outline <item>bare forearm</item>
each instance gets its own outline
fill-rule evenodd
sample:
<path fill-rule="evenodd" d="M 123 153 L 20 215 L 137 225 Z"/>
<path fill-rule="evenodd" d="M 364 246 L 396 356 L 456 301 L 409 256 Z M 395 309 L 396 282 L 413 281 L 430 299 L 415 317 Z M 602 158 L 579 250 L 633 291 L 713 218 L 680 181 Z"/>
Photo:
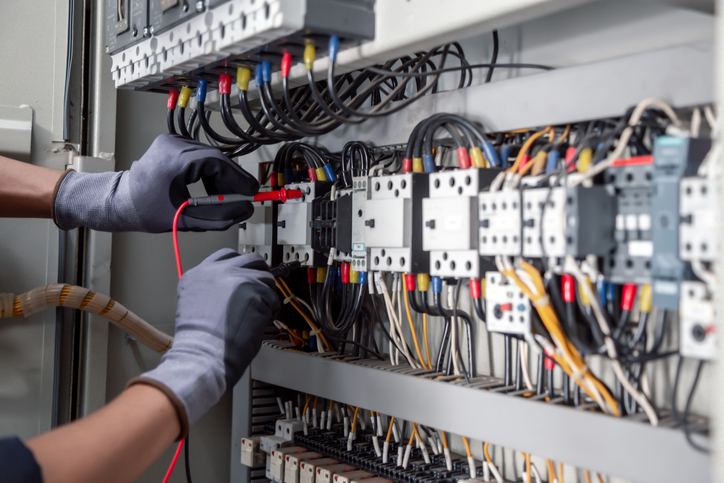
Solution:
<path fill-rule="evenodd" d="M 131 482 L 136 480 L 168 447 L 180 434 L 180 425 L 176 411 L 166 396 L 155 388 L 145 385 L 134 385 L 122 393 L 119 397 L 102 409 L 83 419 L 39 436 L 26 443 L 41 467 L 45 483 L 68 482 L 80 483 L 91 482 Z"/>
<path fill-rule="evenodd" d="M 24 163 L 0 156 L 0 217 L 14 217 L 51 218 L 54 189 L 63 172 Z"/>

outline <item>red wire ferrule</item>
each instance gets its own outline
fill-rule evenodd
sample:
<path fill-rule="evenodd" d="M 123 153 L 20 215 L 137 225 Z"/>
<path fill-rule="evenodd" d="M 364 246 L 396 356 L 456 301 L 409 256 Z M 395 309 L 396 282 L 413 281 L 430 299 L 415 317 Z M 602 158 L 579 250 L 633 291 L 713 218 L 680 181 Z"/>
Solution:
<path fill-rule="evenodd" d="M 316 171 L 314 169 L 310 168 L 308 169 L 308 173 L 310 181 L 317 181 L 318 177 L 317 179 Z"/>
<path fill-rule="evenodd" d="M 230 94 L 231 89 L 232 77 L 222 73 L 219 77 L 219 86 L 218 90 L 220 95 Z"/>
<path fill-rule="evenodd" d="M 276 171 L 272 171 L 270 174 L 269 181 L 270 179 L 270 186 L 278 186 L 278 174 Z"/>
<path fill-rule="evenodd" d="M 169 92 L 167 104 L 167 108 L 170 110 L 174 110 L 176 106 L 179 95 L 179 91 L 173 90 L 169 91 Z"/>
<path fill-rule="evenodd" d="M 459 163 L 459 167 L 462 169 L 466 169 L 470 168 L 470 159 L 468 151 L 465 147 L 459 147 L 457 151 Z"/>
<path fill-rule="evenodd" d="M 568 166 L 568 171 L 570 172 L 574 170 L 575 170 L 575 164 L 571 163 L 575 155 L 576 151 L 577 151 L 575 147 L 570 147 L 568 148 L 567 148 L 565 156 L 566 166 Z"/>
<path fill-rule="evenodd" d="M 544 360 L 545 369 L 548 370 L 553 370 L 555 366 L 555 363 L 553 359 L 550 354 L 550 352 L 546 350 L 546 356 Z"/>
<path fill-rule="evenodd" d="M 574 281 L 573 276 L 567 274 L 563 274 L 561 282 L 562 286 L 562 295 L 565 302 L 573 302 L 575 299 L 574 285 Z"/>
<path fill-rule="evenodd" d="M 621 309 L 625 311 L 630 311 L 633 307 L 635 299 L 637 288 L 636 284 L 625 284 L 623 287 L 621 301 Z"/>
<path fill-rule="evenodd" d="M 347 263 L 342 263 L 341 266 L 341 279 L 343 284 L 345 284 L 349 283 L 350 279 L 350 265 Z"/>
<path fill-rule="evenodd" d="M 316 268 L 307 268 L 307 274 L 308 284 L 312 285 L 316 283 Z"/>
<path fill-rule="evenodd" d="M 412 160 L 407 158 L 403 158 L 402 168 L 402 172 L 405 173 L 410 173 L 413 171 L 413 167 Z"/>
<path fill-rule="evenodd" d="M 409 291 L 414 291 L 416 287 L 416 275 L 412 274 L 405 274 L 405 286 L 408 292 Z"/>
<path fill-rule="evenodd" d="M 481 284 L 480 280 L 471 278 L 469 282 L 470 283 L 470 287 L 471 297 L 475 299 L 479 299 L 482 297 L 482 293 Z"/>
<path fill-rule="evenodd" d="M 290 75 L 289 74 L 291 67 L 292 62 L 292 58 L 291 54 L 287 53 L 285 53 L 282 58 L 281 67 L 281 73 L 282 77 L 286 78 Z"/>

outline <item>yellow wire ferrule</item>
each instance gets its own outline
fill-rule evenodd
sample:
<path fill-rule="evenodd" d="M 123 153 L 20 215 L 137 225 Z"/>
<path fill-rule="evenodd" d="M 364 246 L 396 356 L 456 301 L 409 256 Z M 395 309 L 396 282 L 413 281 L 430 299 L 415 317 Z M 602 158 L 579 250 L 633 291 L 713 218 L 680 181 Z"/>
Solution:
<path fill-rule="evenodd" d="M 583 172 L 587 170 L 590 166 L 592 161 L 592 148 L 584 148 L 579 155 L 578 164 L 578 172 Z"/>
<path fill-rule="evenodd" d="M 250 80 L 251 70 L 245 67 L 239 67 L 237 70 L 237 85 L 238 89 L 244 91 L 248 91 L 248 87 Z"/>
<path fill-rule="evenodd" d="M 650 312 L 652 305 L 652 290 L 650 284 L 646 284 L 642 286 L 640 293 L 640 305 L 639 305 L 641 313 L 646 313 Z"/>
<path fill-rule="evenodd" d="M 284 186 L 286 181 L 284 173 L 277 173 L 277 186 Z"/>
<path fill-rule="evenodd" d="M 424 172 L 424 167 L 422 158 L 413 158 L 413 172 Z"/>
<path fill-rule="evenodd" d="M 358 271 L 350 270 L 350 283 L 357 284 L 359 284 L 359 273 Z"/>
<path fill-rule="evenodd" d="M 473 168 L 485 168 L 485 160 L 482 151 L 480 147 L 474 147 L 470 149 L 470 157 L 472 164 Z"/>
<path fill-rule="evenodd" d="M 326 268 L 317 268 L 316 282 L 319 283 L 323 283 L 325 282 L 326 274 Z"/>
<path fill-rule="evenodd" d="M 303 56 L 304 60 L 304 64 L 307 70 L 312 70 L 316 55 L 316 50 L 314 44 L 310 42 L 308 42 L 305 47 Z"/>
<path fill-rule="evenodd" d="M 417 281 L 418 289 L 422 292 L 427 292 L 429 287 L 430 278 L 428 274 L 418 274 L 417 277 Z"/>
<path fill-rule="evenodd" d="M 317 179 L 320 181 L 328 181 L 326 174 L 323 168 L 315 168 L 316 176 L 317 174 Z"/>
<path fill-rule="evenodd" d="M 184 86 L 181 90 L 179 94 L 178 103 L 177 102 L 178 107 L 186 108 L 192 92 L 191 88 Z"/>

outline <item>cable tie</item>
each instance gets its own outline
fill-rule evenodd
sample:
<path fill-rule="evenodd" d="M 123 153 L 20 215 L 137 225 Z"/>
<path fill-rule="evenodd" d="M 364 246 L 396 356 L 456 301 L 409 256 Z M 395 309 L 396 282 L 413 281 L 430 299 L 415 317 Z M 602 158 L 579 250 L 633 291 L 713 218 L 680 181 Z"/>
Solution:
<path fill-rule="evenodd" d="M 550 305 L 550 300 L 547 294 L 543 296 L 534 301 L 532 301 L 532 304 L 536 307 L 540 307 Z"/>
<path fill-rule="evenodd" d="M 575 383 L 590 369 L 588 367 L 585 363 L 581 368 L 574 372 L 571 376 L 571 381 Z"/>

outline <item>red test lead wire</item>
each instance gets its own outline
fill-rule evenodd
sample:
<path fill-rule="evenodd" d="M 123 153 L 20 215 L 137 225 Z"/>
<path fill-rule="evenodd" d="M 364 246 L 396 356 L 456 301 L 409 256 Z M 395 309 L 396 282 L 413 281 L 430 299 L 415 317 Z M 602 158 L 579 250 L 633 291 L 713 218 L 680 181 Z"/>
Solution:
<path fill-rule="evenodd" d="M 172 229 L 173 235 L 173 241 L 178 275 L 179 279 L 181 278 L 183 273 L 180 259 L 180 255 L 178 241 L 178 221 L 183 210 L 189 205 L 189 201 L 185 201 L 178 209 L 174 217 Z M 185 442 L 185 438 L 182 438 L 179 442 L 176 451 L 162 483 L 168 483 L 169 480 L 177 462 L 180 454 Z"/>

